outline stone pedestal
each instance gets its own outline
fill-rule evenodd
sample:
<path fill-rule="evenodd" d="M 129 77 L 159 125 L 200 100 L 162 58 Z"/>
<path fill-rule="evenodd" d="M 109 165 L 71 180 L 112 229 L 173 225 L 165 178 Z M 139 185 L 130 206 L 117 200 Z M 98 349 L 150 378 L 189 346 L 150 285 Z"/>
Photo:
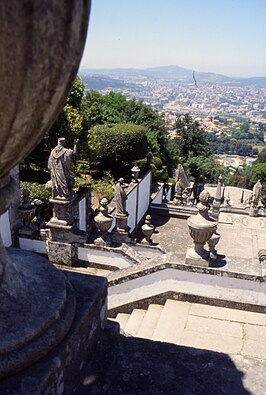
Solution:
<path fill-rule="evenodd" d="M 49 261 L 55 264 L 61 265 L 72 266 L 78 261 L 78 247 L 76 243 L 66 243 L 55 241 L 48 239 L 47 242 L 47 253 Z"/>
<path fill-rule="evenodd" d="M 127 224 L 128 222 L 128 218 L 129 214 L 116 214 L 115 216 L 116 224 L 115 228 L 112 233 L 112 239 L 114 242 L 123 243 L 129 243 L 131 240 L 128 234 L 129 230 L 129 228 Z"/>
<path fill-rule="evenodd" d="M 249 212 L 249 216 L 253 217 L 257 217 L 258 215 L 258 207 L 252 207 L 251 205 Z"/>
<path fill-rule="evenodd" d="M 174 205 L 181 205 L 182 203 L 182 195 L 181 193 L 179 194 L 175 194 L 173 202 Z"/>
<path fill-rule="evenodd" d="M 60 344 L 59 344 L 47 355 L 21 372 L 14 375 L 1 381 L 0 388 L 1 394 L 16 395 L 38 395 L 49 394 L 53 395 L 74 394 L 78 386 L 85 387 L 79 382 L 82 375 L 82 371 L 85 367 L 87 372 L 91 371 L 92 378 L 94 373 L 95 356 L 99 353 L 98 346 L 106 320 L 106 312 L 107 282 L 105 278 L 101 277 L 92 276 L 66 271 L 64 276 L 58 269 L 52 268 L 63 277 L 65 277 L 76 297 L 76 313 L 70 329 L 68 333 Z M 49 309 L 50 299 L 46 299 L 43 307 Z M 64 325 L 64 316 L 61 314 L 59 318 Z M 20 358 L 26 360 L 27 356 L 23 353 Z M 28 322 L 21 322 L 21 325 L 28 326 Z M 37 311 L 38 305 L 38 297 L 35 301 Z M 45 344 L 49 344 L 50 339 L 48 337 Z M 41 320 L 42 317 L 40 313 L 37 320 Z"/>
<path fill-rule="evenodd" d="M 71 266 L 77 261 L 77 246 L 86 242 L 88 237 L 86 232 L 78 230 L 78 202 L 74 196 L 73 198 L 68 200 L 64 199 L 50 199 L 50 201 L 53 205 L 53 217 L 47 224 L 50 230 L 50 236 L 47 242 L 47 252 L 49 260 L 53 263 Z"/>
<path fill-rule="evenodd" d="M 74 224 L 77 219 L 75 216 L 77 208 L 74 207 L 76 202 L 75 201 L 75 197 L 71 198 L 73 199 L 50 199 L 50 203 L 52 203 L 53 207 L 53 216 L 51 220 L 48 224 L 56 224 L 65 226 L 69 225 L 70 226 Z"/>

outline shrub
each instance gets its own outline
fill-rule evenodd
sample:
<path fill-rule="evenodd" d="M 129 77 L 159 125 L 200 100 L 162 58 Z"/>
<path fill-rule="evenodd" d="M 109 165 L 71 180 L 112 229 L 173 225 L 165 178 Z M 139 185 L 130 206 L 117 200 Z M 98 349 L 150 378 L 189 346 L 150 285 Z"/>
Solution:
<path fill-rule="evenodd" d="M 120 175 L 119 173 L 124 166 L 132 166 L 136 160 L 146 157 L 148 150 L 146 131 L 145 127 L 140 126 L 129 123 L 125 124 L 117 124 L 111 127 L 106 125 L 96 126 L 94 130 L 99 145 L 99 149 L 97 159 L 100 162 L 103 169 L 109 169 L 115 176 Z"/>
<path fill-rule="evenodd" d="M 48 201 L 51 196 L 49 191 L 45 189 L 45 185 L 33 182 L 23 181 L 20 182 L 21 193 L 21 197 L 22 197 L 23 189 L 28 189 L 30 196 L 30 202 L 34 204 L 34 200 L 38 200 L 42 201 L 40 216 L 43 218 L 47 221 L 48 220 L 52 217 L 52 204 Z"/>
<path fill-rule="evenodd" d="M 44 188 L 46 187 L 42 184 L 35 183 L 24 181 L 20 181 L 21 195 L 22 193 L 25 188 L 29 190 L 30 196 L 30 201 L 32 202 L 36 199 L 38 199 L 42 201 L 43 202 L 48 202 L 50 195 L 49 191 Z"/>

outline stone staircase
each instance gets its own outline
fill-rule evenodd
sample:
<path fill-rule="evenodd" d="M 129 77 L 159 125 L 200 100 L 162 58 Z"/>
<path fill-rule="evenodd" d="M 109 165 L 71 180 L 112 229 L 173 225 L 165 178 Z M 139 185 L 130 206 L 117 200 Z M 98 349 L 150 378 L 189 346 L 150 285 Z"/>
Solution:
<path fill-rule="evenodd" d="M 132 336 L 155 340 L 167 342 L 177 343 L 183 331 L 190 305 L 190 303 L 181 302 L 168 299 L 165 304 L 166 305 L 151 304 L 147 310 L 139 309 L 134 309 L 131 314 L 118 313 L 114 320 L 120 324 L 120 328 L 126 333 Z"/>
<path fill-rule="evenodd" d="M 231 355 L 240 355 L 243 357 L 251 357 L 266 360 L 266 314 L 200 304 L 194 303 L 184 302 L 168 299 L 164 305 L 150 304 L 147 310 L 141 309 L 134 309 L 131 314 L 118 313 L 114 321 L 118 322 L 124 333 L 131 336 L 195 348 L 227 353 Z"/>

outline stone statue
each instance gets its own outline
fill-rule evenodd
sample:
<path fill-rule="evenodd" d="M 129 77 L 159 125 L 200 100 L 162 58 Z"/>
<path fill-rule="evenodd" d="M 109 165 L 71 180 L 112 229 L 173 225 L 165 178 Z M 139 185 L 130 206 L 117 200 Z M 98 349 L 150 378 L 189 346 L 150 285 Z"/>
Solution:
<path fill-rule="evenodd" d="M 175 178 L 176 182 L 180 181 L 184 189 L 190 186 L 190 180 L 189 180 L 183 167 L 181 164 L 179 164 L 176 170 Z"/>
<path fill-rule="evenodd" d="M 173 203 L 174 205 L 178 205 L 182 204 L 182 194 L 181 181 L 179 179 L 176 181 L 175 188 L 175 193 Z"/>
<path fill-rule="evenodd" d="M 70 171 L 73 164 L 73 156 L 75 156 L 77 151 L 77 147 L 78 139 L 74 140 L 74 146 L 73 150 L 65 148 L 65 138 L 58 138 L 58 144 L 52 151 L 49 158 L 48 163 L 48 168 L 51 173 L 52 195 L 53 198 L 62 198 L 66 199 L 70 197 L 72 192 L 72 188 L 74 184 L 74 179 L 70 175 Z"/>
<path fill-rule="evenodd" d="M 31 208 L 32 206 L 30 202 L 30 193 L 28 189 L 26 188 L 24 188 L 22 192 L 22 207 L 25 209 Z"/>
<path fill-rule="evenodd" d="M 127 184 L 124 183 L 124 179 L 122 178 L 121 177 L 115 185 L 114 190 L 114 199 L 116 206 L 116 214 L 128 215 L 127 214 L 126 208 L 126 204 L 127 196 L 125 190 L 124 190 L 127 185 Z"/>
<path fill-rule="evenodd" d="M 260 197 L 262 189 L 262 185 L 259 179 L 254 186 L 253 189 L 253 202 L 257 204 L 258 204 Z"/>
<path fill-rule="evenodd" d="M 188 188 L 185 188 L 182 193 L 182 203 L 185 205 L 189 204 L 188 203 L 188 199 L 190 195 L 189 196 L 189 192 Z"/>

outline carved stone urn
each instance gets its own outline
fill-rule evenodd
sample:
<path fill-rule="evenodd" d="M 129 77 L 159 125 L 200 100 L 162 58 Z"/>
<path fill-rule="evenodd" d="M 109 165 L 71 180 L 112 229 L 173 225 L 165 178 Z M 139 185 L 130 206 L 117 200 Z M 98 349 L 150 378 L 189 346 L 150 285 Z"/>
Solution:
<path fill-rule="evenodd" d="M 204 249 L 205 244 L 211 237 L 215 231 L 217 227 L 217 222 L 209 217 L 208 210 L 209 212 L 210 207 L 208 203 L 210 195 L 207 191 L 203 190 L 200 194 L 199 198 L 199 202 L 197 205 L 198 210 L 198 214 L 194 216 L 189 217 L 187 221 L 189 229 L 190 235 L 192 238 L 194 243 L 194 247 L 188 250 L 186 256 L 186 264 L 192 264 L 202 266 L 209 266 L 210 251 Z"/>
<path fill-rule="evenodd" d="M 139 167 L 135 165 L 136 166 L 133 166 L 131 170 L 133 179 L 132 178 L 132 183 L 134 184 L 138 183 L 138 179 L 140 171 L 140 168 Z"/>
<path fill-rule="evenodd" d="M 102 198 L 104 199 L 101 199 L 99 213 L 95 218 L 95 222 L 96 226 L 100 233 L 99 237 L 95 240 L 95 244 L 100 244 L 104 245 L 109 243 L 107 241 L 108 235 L 108 230 L 109 230 L 111 226 L 113 221 L 113 217 L 112 216 L 108 214 L 108 201 L 106 198 Z"/>
<path fill-rule="evenodd" d="M 14 180 L 9 176 L 9 171 L 32 151 L 52 124 L 63 106 L 77 72 L 85 41 L 90 7 L 90 0 L 47 0 L 12 0 L 12 2 L 2 2 L 0 9 L 0 78 L 1 82 L 0 91 L 0 215 L 7 210 L 17 187 Z M 26 368 L 50 352 L 64 337 L 70 328 L 75 312 L 75 298 L 73 290 L 63 274 L 55 268 L 46 260 L 33 254 L 12 249 L 8 253 L 0 239 L 0 292 L 1 296 L 0 311 L 0 379 Z"/>
<path fill-rule="evenodd" d="M 18 214 L 22 221 L 22 228 L 19 229 L 19 233 L 23 235 L 32 235 L 36 229 L 36 226 L 31 222 L 35 216 L 36 208 L 36 206 L 31 204 L 30 202 L 30 198 L 29 191 L 25 188 L 23 191 L 23 203 L 17 208 Z"/>

